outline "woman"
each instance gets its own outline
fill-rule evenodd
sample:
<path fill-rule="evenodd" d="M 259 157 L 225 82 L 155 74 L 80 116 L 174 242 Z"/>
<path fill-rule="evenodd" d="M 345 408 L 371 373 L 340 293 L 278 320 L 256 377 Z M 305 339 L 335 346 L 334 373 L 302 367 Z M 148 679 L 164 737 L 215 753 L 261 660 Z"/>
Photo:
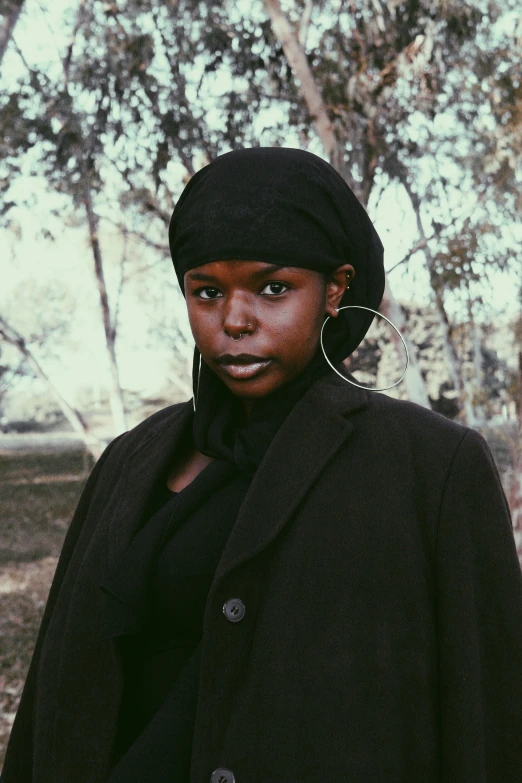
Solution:
<path fill-rule="evenodd" d="M 91 473 L 64 543 L 7 752 L 2 783 L 83 783 L 139 781 L 202 783 L 493 783 L 522 781 L 522 582 L 507 503 L 490 450 L 481 434 L 417 405 L 360 389 L 341 363 L 363 340 L 385 289 L 382 246 L 368 216 L 335 170 L 316 156 L 298 150 L 256 148 L 224 154 L 193 177 L 176 205 L 169 231 L 171 253 L 195 340 L 193 400 L 164 409 L 111 442 Z"/>

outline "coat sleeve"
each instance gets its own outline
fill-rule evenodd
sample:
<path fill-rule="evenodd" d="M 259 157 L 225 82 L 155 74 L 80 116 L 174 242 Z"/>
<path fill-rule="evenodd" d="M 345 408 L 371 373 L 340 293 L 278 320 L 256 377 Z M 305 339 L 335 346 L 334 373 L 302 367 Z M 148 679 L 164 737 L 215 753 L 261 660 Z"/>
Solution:
<path fill-rule="evenodd" d="M 121 434 L 109 443 L 95 465 L 82 492 L 63 544 L 40 625 L 35 646 L 20 701 L 8 742 L 2 773 L 0 777 L 1 783 L 29 783 L 32 779 L 32 729 L 35 688 L 42 645 L 62 582 L 74 550 L 100 474 L 107 459 L 114 445 L 125 433 Z"/>
<path fill-rule="evenodd" d="M 522 779 L 522 574 L 517 554 L 508 504 L 493 457 L 485 439 L 475 430 L 469 429 L 460 441 L 447 477 L 440 508 L 436 548 L 437 606 L 439 643 L 439 676 L 442 783 L 520 783 Z"/>

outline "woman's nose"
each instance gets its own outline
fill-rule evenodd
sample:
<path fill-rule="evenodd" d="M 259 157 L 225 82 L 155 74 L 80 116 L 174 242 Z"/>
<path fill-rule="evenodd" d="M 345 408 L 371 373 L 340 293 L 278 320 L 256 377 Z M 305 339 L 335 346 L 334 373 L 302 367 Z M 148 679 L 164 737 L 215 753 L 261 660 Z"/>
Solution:
<path fill-rule="evenodd" d="M 230 298 L 225 309 L 223 323 L 223 328 L 226 334 L 234 339 L 238 339 L 244 333 L 252 332 L 255 327 L 255 317 L 251 307 L 244 297 L 236 297 Z"/>

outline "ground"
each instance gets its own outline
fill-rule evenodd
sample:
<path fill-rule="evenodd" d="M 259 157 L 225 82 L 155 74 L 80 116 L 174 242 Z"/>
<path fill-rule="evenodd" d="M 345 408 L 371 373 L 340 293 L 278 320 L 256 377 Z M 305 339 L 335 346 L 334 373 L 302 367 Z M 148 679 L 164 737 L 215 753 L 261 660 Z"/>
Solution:
<path fill-rule="evenodd" d="M 16 711 L 31 658 L 41 618 L 64 537 L 87 477 L 84 471 L 84 460 L 81 452 L 0 453 L 0 501 L 1 515 L 0 538 L 0 770 L 3 763 L 5 748 Z"/>

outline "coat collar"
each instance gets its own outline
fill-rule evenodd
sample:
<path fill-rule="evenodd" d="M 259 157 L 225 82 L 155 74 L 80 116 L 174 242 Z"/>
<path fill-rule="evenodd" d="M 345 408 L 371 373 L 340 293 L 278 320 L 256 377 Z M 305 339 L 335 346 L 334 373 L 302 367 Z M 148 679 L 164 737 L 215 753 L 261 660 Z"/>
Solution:
<path fill-rule="evenodd" d="M 314 383 L 288 415 L 273 440 L 251 483 L 217 568 L 209 596 L 209 604 L 216 585 L 226 574 L 263 549 L 277 536 L 321 472 L 349 437 L 355 426 L 348 416 L 367 407 L 369 403 L 369 392 L 355 387 L 340 378 L 332 371 Z M 342 365 L 337 365 L 349 379 L 356 381 Z"/>
<path fill-rule="evenodd" d="M 276 536 L 324 467 L 351 434 L 354 424 L 346 417 L 368 405 L 369 392 L 352 386 L 331 370 L 317 380 L 305 393 L 288 415 L 275 436 L 254 476 L 217 569 L 212 588 L 228 572 L 269 544 Z M 147 502 L 159 475 L 167 472 L 179 448 L 190 439 L 193 416 L 193 402 L 189 400 L 155 425 L 132 453 L 123 467 L 122 490 L 110 523 L 107 566 L 113 567 L 140 527 Z M 340 363 L 337 367 L 351 380 L 356 381 Z"/>
<path fill-rule="evenodd" d="M 115 566 L 123 551 L 127 549 L 133 537 L 138 531 L 142 523 L 148 500 L 160 475 L 167 474 L 177 452 L 190 437 L 193 417 L 193 406 L 192 399 L 179 406 L 174 406 L 173 412 L 150 429 L 145 437 L 131 453 L 123 466 L 123 473 L 119 495 L 119 501 L 116 505 L 110 521 L 106 564 L 109 571 Z"/>

